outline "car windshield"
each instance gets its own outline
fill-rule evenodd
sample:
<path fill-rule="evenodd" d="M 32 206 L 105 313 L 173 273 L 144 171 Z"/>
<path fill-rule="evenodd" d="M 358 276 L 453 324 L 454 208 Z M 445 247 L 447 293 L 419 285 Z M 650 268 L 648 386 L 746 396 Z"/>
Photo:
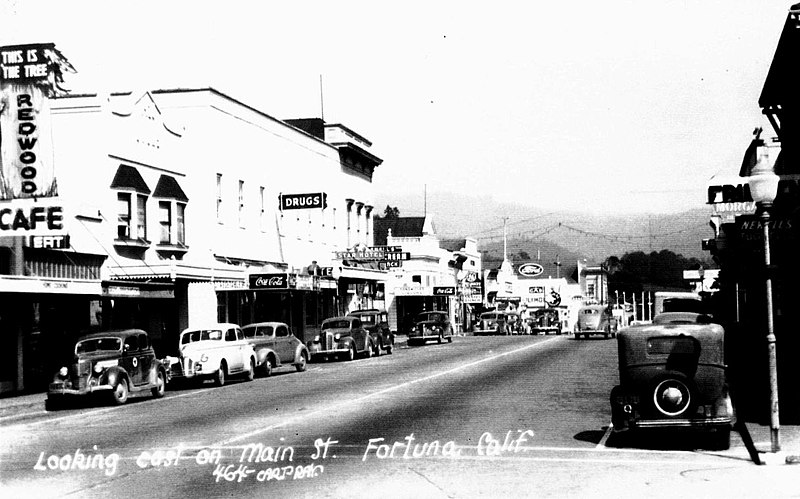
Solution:
<path fill-rule="evenodd" d="M 418 319 L 420 321 L 444 321 L 444 314 L 440 313 L 422 313 L 424 314 L 419 314 Z"/>
<path fill-rule="evenodd" d="M 81 341 L 76 344 L 76 353 L 78 354 L 102 351 L 120 351 L 122 342 L 120 338 L 108 337 L 104 337 L 102 338 L 94 338 Z"/>
<path fill-rule="evenodd" d="M 272 336 L 273 332 L 273 326 L 249 326 L 242 328 L 243 332 L 245 338 L 256 338 L 256 333 L 259 329 L 263 334 L 257 336 Z"/>
<path fill-rule="evenodd" d="M 204 329 L 202 330 L 195 330 L 186 332 L 182 335 L 181 340 L 182 345 L 195 342 L 209 340 L 222 340 L 222 331 L 218 329 Z"/>
<path fill-rule="evenodd" d="M 369 324 L 375 324 L 376 322 L 376 318 L 377 316 L 373 314 L 360 314 L 357 316 L 361 319 L 362 323 Z"/>
<path fill-rule="evenodd" d="M 345 328 L 350 328 L 350 322 L 346 320 L 334 320 L 332 321 L 323 322 L 322 329 Z"/>

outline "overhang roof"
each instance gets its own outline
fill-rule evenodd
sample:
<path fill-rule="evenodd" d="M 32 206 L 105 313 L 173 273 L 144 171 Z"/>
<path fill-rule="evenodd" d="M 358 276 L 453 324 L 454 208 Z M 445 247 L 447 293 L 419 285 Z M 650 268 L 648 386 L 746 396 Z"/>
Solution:
<path fill-rule="evenodd" d="M 800 4 L 796 4 L 790 7 L 778 44 L 759 99 L 759 106 L 763 108 L 770 108 L 800 103 L 800 93 L 796 90 L 800 84 L 800 77 L 796 70 L 797 58 L 800 53 Z"/>

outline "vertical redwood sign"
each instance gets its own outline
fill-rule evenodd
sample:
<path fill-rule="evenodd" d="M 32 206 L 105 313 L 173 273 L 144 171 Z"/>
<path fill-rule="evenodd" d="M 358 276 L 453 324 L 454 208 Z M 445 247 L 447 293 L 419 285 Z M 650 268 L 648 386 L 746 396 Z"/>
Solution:
<path fill-rule="evenodd" d="M 64 72 L 76 72 L 53 43 L 20 45 L 0 47 L 0 235 L 45 235 L 63 231 L 63 209 L 57 197 L 58 192 L 54 164 L 49 99 L 67 92 L 61 86 Z"/>

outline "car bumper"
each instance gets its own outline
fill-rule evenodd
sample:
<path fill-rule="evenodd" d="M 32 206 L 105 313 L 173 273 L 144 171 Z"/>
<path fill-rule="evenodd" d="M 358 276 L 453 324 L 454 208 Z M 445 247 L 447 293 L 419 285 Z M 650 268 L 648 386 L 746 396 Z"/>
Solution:
<path fill-rule="evenodd" d="M 350 349 L 348 345 L 342 345 L 327 349 L 326 349 L 320 344 L 316 344 L 312 343 L 307 346 L 310 355 L 335 355 L 348 353 Z"/>
<path fill-rule="evenodd" d="M 170 381 L 177 379 L 194 379 L 214 376 L 217 372 L 216 368 L 212 371 L 203 370 L 205 366 L 203 363 L 195 362 L 185 359 L 181 362 L 173 363 L 170 367 L 168 376 Z"/>
<path fill-rule="evenodd" d="M 78 388 L 68 387 L 64 382 L 52 382 L 48 388 L 48 398 L 67 396 L 86 396 L 105 391 L 113 390 L 113 386 L 107 384 L 97 385 L 92 385 Z"/>
<path fill-rule="evenodd" d="M 477 329 L 473 331 L 474 336 L 475 335 L 491 335 L 504 334 L 504 331 L 500 329 Z"/>

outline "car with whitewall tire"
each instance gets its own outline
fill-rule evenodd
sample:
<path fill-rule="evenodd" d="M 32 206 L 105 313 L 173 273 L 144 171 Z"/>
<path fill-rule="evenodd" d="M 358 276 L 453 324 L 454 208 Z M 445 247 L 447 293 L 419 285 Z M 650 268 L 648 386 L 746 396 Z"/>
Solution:
<path fill-rule="evenodd" d="M 254 349 L 256 357 L 256 370 L 265 376 L 270 376 L 275 368 L 285 365 L 293 365 L 298 372 L 306 371 L 309 358 L 308 348 L 294 335 L 290 327 L 282 322 L 261 322 L 246 325 L 242 327 L 245 339 Z"/>
<path fill-rule="evenodd" d="M 125 404 L 131 395 L 149 394 L 156 398 L 163 398 L 168 378 L 167 369 L 157 357 L 146 332 L 140 329 L 123 329 L 86 334 L 78 338 L 70 354 L 71 360 L 60 368 L 49 385 L 46 406 L 48 410 L 58 408 L 63 402 L 85 396 L 103 396 L 109 402 L 115 405 Z"/>
<path fill-rule="evenodd" d="M 238 325 L 230 323 L 213 323 L 203 326 L 187 328 L 181 332 L 179 340 L 179 356 L 170 367 L 171 379 L 178 381 L 203 381 L 211 378 L 219 387 L 225 384 L 229 376 L 240 376 L 249 381 L 255 377 L 256 355 L 251 344 L 245 340 L 243 332 Z"/>
<path fill-rule="evenodd" d="M 322 323 L 319 334 L 306 344 L 312 360 L 335 357 L 347 360 L 353 360 L 358 356 L 371 357 L 375 347 L 374 342 L 369 333 L 363 326 L 360 318 L 352 316 L 342 316 L 325 319 Z"/>

